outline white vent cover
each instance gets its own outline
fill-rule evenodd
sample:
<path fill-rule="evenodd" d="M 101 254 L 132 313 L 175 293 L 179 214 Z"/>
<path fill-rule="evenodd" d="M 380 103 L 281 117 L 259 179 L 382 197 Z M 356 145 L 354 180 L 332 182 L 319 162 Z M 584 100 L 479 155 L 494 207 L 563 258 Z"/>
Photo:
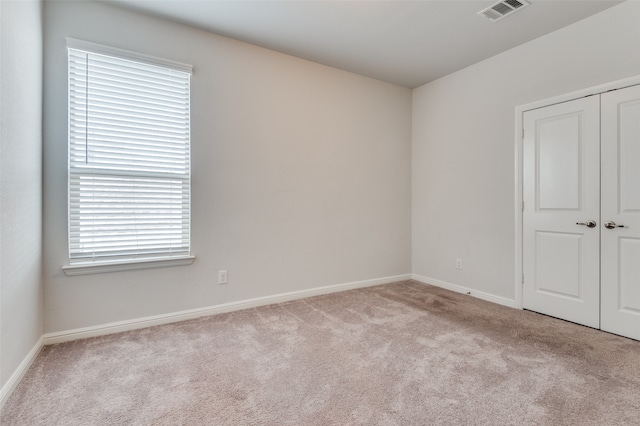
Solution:
<path fill-rule="evenodd" d="M 482 15 L 492 21 L 497 21 L 531 4 L 525 0 L 504 0 L 496 3 L 477 13 L 480 15 Z"/>

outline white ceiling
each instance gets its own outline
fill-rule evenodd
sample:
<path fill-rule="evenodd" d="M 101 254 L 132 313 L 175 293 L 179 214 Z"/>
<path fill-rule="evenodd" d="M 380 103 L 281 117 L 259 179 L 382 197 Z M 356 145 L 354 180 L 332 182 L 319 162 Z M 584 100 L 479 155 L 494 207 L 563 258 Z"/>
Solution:
<path fill-rule="evenodd" d="M 481 10 L 493 4 L 491 0 L 466 0 L 379 1 L 357 0 L 343 1 L 321 0 L 312 1 L 300 0 L 277 1 L 273 0 L 248 1 L 198 0 L 105 0 L 112 4 L 152 14 L 253 44 L 327 65 L 411 88 L 421 85 L 599 12 L 620 2 L 616 0 L 532 0 L 530 5 L 496 23 L 476 14 Z"/>

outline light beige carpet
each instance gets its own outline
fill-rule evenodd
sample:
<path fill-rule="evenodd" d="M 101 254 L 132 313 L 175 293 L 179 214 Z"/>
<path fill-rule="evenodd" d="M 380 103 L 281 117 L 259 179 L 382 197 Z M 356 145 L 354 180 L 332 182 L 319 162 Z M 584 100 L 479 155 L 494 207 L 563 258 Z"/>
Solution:
<path fill-rule="evenodd" d="M 412 281 L 407 281 L 123 333 L 46 347 L 1 412 L 1 425 L 437 425 L 491 425 L 524 424 L 553 425 L 605 425 L 640 424 L 640 342 L 634 341 L 526 311 L 518 311 Z"/>

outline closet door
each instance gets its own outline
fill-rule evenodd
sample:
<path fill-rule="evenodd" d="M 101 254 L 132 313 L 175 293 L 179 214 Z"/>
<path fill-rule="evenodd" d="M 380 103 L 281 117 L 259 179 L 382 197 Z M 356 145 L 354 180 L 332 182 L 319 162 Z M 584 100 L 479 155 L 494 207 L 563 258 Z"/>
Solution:
<path fill-rule="evenodd" d="M 636 339 L 640 339 L 640 85 L 602 94 L 602 134 L 601 147 L 602 177 L 601 248 L 602 256 L 601 307 L 601 329 Z"/>
<path fill-rule="evenodd" d="M 525 206 L 523 214 L 523 304 L 525 308 L 592 327 L 599 327 L 600 300 L 599 277 L 600 252 L 599 248 L 600 178 L 600 108 L 598 95 L 525 112 L 524 117 L 524 136 L 523 191 Z"/>

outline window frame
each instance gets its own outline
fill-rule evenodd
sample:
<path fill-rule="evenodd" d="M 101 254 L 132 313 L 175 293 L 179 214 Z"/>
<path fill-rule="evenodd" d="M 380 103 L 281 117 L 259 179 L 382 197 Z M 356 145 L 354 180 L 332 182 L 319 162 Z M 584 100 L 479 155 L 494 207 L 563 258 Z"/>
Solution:
<path fill-rule="evenodd" d="M 179 266 L 192 264 L 195 258 L 191 251 L 191 199 L 192 195 L 191 186 L 191 132 L 190 105 L 188 109 L 187 145 L 188 182 L 187 217 L 188 230 L 187 237 L 187 254 L 171 255 L 165 253 L 150 258 L 148 254 L 137 258 L 133 255 L 119 259 L 94 257 L 87 260 L 73 259 L 71 255 L 71 181 L 72 174 L 70 145 L 71 129 L 71 112 L 68 113 L 67 161 L 68 159 L 67 174 L 68 207 L 67 214 L 67 242 L 68 264 L 61 267 L 66 275 L 78 275 L 173 266 Z M 191 75 L 193 71 L 193 66 L 187 64 L 129 51 L 71 38 L 66 38 L 68 52 L 70 49 L 82 51 L 92 54 L 101 55 L 187 73 Z M 128 177 L 138 177 L 134 170 Z M 71 87 L 68 82 L 66 93 L 70 93 Z M 190 83 L 187 95 L 190 103 Z M 71 99 L 68 97 L 68 107 L 71 108 Z M 68 67 L 70 63 L 69 57 L 67 63 Z M 122 172 L 123 176 L 128 173 Z"/>

